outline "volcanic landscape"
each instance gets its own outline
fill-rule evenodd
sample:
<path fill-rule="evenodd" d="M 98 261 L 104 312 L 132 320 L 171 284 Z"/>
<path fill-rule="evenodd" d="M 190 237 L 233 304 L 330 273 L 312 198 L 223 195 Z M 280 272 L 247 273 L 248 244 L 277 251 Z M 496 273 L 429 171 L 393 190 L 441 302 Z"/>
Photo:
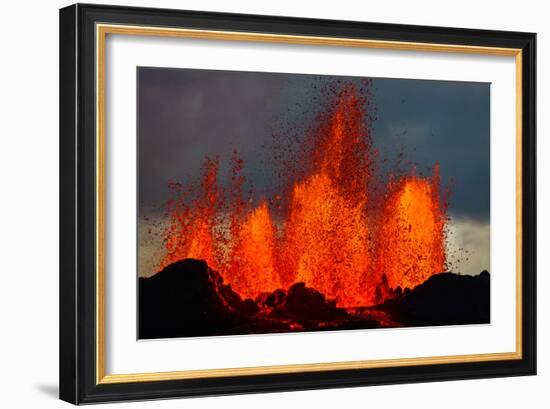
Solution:
<path fill-rule="evenodd" d="M 246 163 L 233 151 L 229 187 L 225 189 L 220 181 L 220 157 L 204 158 L 202 180 L 192 183 L 169 182 L 173 197 L 165 206 L 169 225 L 163 232 L 164 253 L 155 275 L 139 278 L 139 339 L 286 332 L 489 323 L 490 279 L 486 270 L 475 276 L 450 273 L 446 252 L 449 189 L 442 189 L 438 164 L 434 163 L 428 175 L 419 175 L 413 165 L 405 171 L 401 168 L 386 173 L 380 172 L 380 158 L 370 136 L 374 110 L 369 100 L 368 84 L 363 88 L 344 84 L 333 88 L 330 104 L 316 119 L 312 128 L 288 161 L 281 159 L 277 170 L 278 192 L 274 196 L 253 200 L 254 189 L 248 185 L 243 173 Z M 280 149 L 292 149 L 281 142 Z"/>

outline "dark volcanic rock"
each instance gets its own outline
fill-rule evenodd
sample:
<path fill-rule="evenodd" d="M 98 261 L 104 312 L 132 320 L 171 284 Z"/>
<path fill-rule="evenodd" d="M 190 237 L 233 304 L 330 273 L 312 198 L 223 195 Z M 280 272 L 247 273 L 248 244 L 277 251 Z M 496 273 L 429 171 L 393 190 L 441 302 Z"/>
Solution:
<path fill-rule="evenodd" d="M 312 288 L 306 286 L 304 282 L 300 282 L 292 285 L 287 291 L 280 289 L 270 293 L 264 293 L 259 296 L 255 300 L 265 317 L 291 321 L 296 324 L 293 328 L 311 330 L 330 329 L 331 327 L 347 325 L 350 319 L 354 321 L 347 313 L 344 309 L 337 308 L 334 301 L 327 300 L 323 294 Z"/>
<path fill-rule="evenodd" d="M 254 300 L 249 299 L 243 300 L 223 279 L 219 273 L 213 270 L 202 260 L 186 259 L 170 265 L 152 277 L 139 279 L 139 338 L 142 339 L 302 331 L 321 331 L 403 326 L 425 326 L 488 323 L 490 316 L 490 296 L 489 275 L 486 271 L 475 277 L 444 273 L 432 276 L 427 281 L 411 290 L 391 289 L 384 278 L 376 290 L 378 299 L 392 298 L 380 305 L 370 307 L 338 308 L 334 301 L 328 300 L 323 294 L 301 282 L 293 285 L 287 290 L 279 289 L 269 293 L 263 293 Z"/>
<path fill-rule="evenodd" d="M 326 300 L 324 295 L 302 283 L 296 283 L 287 290 L 281 289 L 262 294 L 254 301 L 250 299 L 243 300 L 228 284 L 224 284 L 222 276 L 211 268 L 202 260 L 186 259 L 170 265 L 152 277 L 139 279 L 139 339 L 243 334 L 322 330 L 329 330 L 378 327 L 377 322 L 351 316 L 343 309 L 337 308 L 334 301 Z"/>
<path fill-rule="evenodd" d="M 243 301 L 239 295 L 232 290 L 230 285 L 224 284 L 223 279 L 219 273 L 209 268 L 203 260 L 186 259 L 170 265 L 160 272 L 152 277 L 139 279 L 139 339 L 225 334 L 232 328 L 245 322 L 258 311 L 257 305 L 251 300 Z"/>
<path fill-rule="evenodd" d="M 327 301 L 323 294 L 312 288 L 305 286 L 305 283 L 300 282 L 291 286 L 285 296 L 281 299 L 279 303 L 273 307 L 272 314 L 287 317 L 301 323 L 309 321 L 325 321 L 339 319 L 348 315 L 345 310 L 337 308 L 334 301 Z"/>
<path fill-rule="evenodd" d="M 274 308 L 282 304 L 284 300 L 287 295 L 286 291 L 282 289 L 278 289 L 272 292 L 265 292 L 259 295 L 255 300 L 256 303 L 262 310 L 271 312 Z"/>
<path fill-rule="evenodd" d="M 396 298 L 385 303 L 378 308 L 389 313 L 393 319 L 407 326 L 427 326 L 490 323 L 490 277 L 488 271 L 484 271 L 477 276 L 459 275 L 451 273 L 442 273 L 433 276 L 412 290 L 396 291 Z"/>

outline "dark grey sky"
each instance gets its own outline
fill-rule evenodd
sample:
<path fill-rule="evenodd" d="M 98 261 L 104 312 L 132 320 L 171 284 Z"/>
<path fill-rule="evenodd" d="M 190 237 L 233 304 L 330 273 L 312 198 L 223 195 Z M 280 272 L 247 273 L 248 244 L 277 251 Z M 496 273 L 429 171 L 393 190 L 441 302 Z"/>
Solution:
<path fill-rule="evenodd" d="M 221 179 L 229 170 L 229 155 L 236 148 L 245 162 L 245 175 L 259 194 L 271 195 L 274 183 L 270 168 L 271 162 L 270 147 L 273 141 L 273 134 L 303 133 L 326 101 L 324 90 L 336 77 L 327 76 L 176 69 L 138 68 L 139 191 L 140 215 L 157 211 L 169 198 L 167 184 L 168 180 L 189 181 L 198 178 L 204 157 L 221 155 Z M 374 144 L 382 156 L 393 160 L 401 151 L 405 158 L 415 164 L 419 174 L 439 161 L 444 186 L 453 178 L 450 215 L 472 218 L 484 223 L 489 221 L 490 84 L 417 80 L 384 79 L 378 78 L 371 82 L 372 103 L 378 108 L 372 134 Z M 359 81 L 348 77 L 339 77 L 344 81 Z"/>

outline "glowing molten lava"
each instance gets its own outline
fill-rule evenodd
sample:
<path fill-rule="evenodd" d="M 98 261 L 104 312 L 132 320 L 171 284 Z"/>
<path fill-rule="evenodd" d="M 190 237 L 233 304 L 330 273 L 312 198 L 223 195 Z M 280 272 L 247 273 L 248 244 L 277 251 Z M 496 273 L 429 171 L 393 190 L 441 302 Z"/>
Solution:
<path fill-rule="evenodd" d="M 204 164 L 201 185 L 201 195 L 192 202 L 190 206 L 185 203 L 185 194 L 184 187 L 178 183 L 171 183 L 170 188 L 175 192 L 180 194 L 179 198 L 168 203 L 170 214 L 170 225 L 164 233 L 165 239 L 166 254 L 161 263 L 161 268 L 182 259 L 188 258 L 203 259 L 213 268 L 218 268 L 218 253 L 216 249 L 216 240 L 218 236 L 216 232 L 216 218 L 219 206 L 220 194 L 217 184 L 218 166 L 218 160 L 211 160 L 207 158 Z"/>
<path fill-rule="evenodd" d="M 415 176 L 405 177 L 392 187 L 383 211 L 383 217 L 379 227 L 376 269 L 386 275 L 389 287 L 413 288 L 434 274 L 444 271 L 445 267 L 444 229 L 446 220 L 444 209 L 440 202 L 439 193 L 439 170 L 436 164 L 432 179 L 423 179 Z"/>
<path fill-rule="evenodd" d="M 232 252 L 231 261 L 227 268 L 227 276 L 234 290 L 244 297 L 253 298 L 262 292 L 273 291 L 281 287 L 281 281 L 275 270 L 275 230 L 267 203 L 263 201 L 259 207 L 250 212 L 239 229 Z"/>
<path fill-rule="evenodd" d="M 335 299 L 341 306 L 367 305 L 371 302 L 371 293 L 364 285 L 364 280 L 369 270 L 368 222 L 365 211 L 367 200 L 366 190 L 369 173 L 370 153 L 363 138 L 363 115 L 360 102 L 350 88 L 340 94 L 327 126 L 321 126 L 317 136 L 318 148 L 314 151 L 312 168 L 320 170 L 301 182 L 295 183 L 292 190 L 288 218 L 284 226 L 285 234 L 283 254 L 286 261 L 283 271 L 296 273 L 292 282 L 303 282 L 321 292 L 330 299 Z"/>
<path fill-rule="evenodd" d="M 250 298 L 303 281 L 343 307 L 366 306 L 380 302 L 392 294 L 387 288 L 412 288 L 434 274 L 445 271 L 445 234 L 446 210 L 441 201 L 439 187 L 439 170 L 436 164 L 431 179 L 410 175 L 393 178 L 387 186 L 375 188 L 374 166 L 376 154 L 371 145 L 370 131 L 366 117 L 366 99 L 358 95 L 354 86 L 347 86 L 335 95 L 334 101 L 318 119 L 315 129 L 305 140 L 306 156 L 298 159 L 304 168 L 299 177 L 288 177 L 281 189 L 287 200 L 263 199 L 255 207 L 251 198 L 244 198 L 243 187 L 246 181 L 242 173 L 244 163 L 235 152 L 232 158 L 232 174 L 230 187 L 225 195 L 218 180 L 219 161 L 206 158 L 200 186 L 194 188 L 175 183 L 169 185 L 177 198 L 167 203 L 171 222 L 164 233 L 166 254 L 160 263 L 159 269 L 182 258 L 202 258 L 223 276 L 243 298 Z"/>

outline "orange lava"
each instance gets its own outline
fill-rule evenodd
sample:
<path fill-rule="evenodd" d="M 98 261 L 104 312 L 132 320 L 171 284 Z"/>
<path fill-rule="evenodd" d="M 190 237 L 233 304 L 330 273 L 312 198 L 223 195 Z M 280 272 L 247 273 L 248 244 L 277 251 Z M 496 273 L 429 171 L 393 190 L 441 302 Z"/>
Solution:
<path fill-rule="evenodd" d="M 217 269 L 219 260 L 216 242 L 219 235 L 216 232 L 216 217 L 219 204 L 220 196 L 217 184 L 217 180 L 219 161 L 206 158 L 203 169 L 203 177 L 201 183 L 201 195 L 189 207 L 185 202 L 183 197 L 169 203 L 170 213 L 170 224 L 164 233 L 165 239 L 166 254 L 159 265 L 161 269 L 170 264 L 182 259 L 188 258 L 203 259 L 213 268 Z M 176 192 L 183 193 L 183 187 L 176 183 L 171 186 Z"/>
<path fill-rule="evenodd" d="M 446 215 L 439 196 L 439 168 L 436 164 L 431 179 L 426 179 L 415 176 L 404 177 L 392 187 L 384 208 L 378 235 L 377 258 L 376 269 L 387 276 L 388 284 L 391 288 L 413 288 L 434 274 L 443 272 L 445 268 L 445 230 Z"/>
<path fill-rule="evenodd" d="M 361 138 L 363 113 L 358 99 L 351 88 L 339 93 L 337 103 L 325 127 L 321 127 L 316 137 L 318 146 L 313 155 L 313 167 L 320 171 L 293 185 L 288 218 L 284 225 L 285 239 L 281 251 L 284 262 L 281 267 L 286 274 L 285 284 L 302 281 L 321 292 L 341 305 L 349 306 L 370 304 L 372 294 L 363 284 L 369 272 L 369 261 L 368 223 L 365 211 L 367 200 L 366 192 L 369 160 L 369 152 Z M 289 273 L 295 273 L 293 280 L 288 280 Z"/>
<path fill-rule="evenodd" d="M 373 305 L 391 296 L 391 292 L 380 288 L 411 288 L 445 269 L 445 234 L 446 212 L 439 193 L 439 169 L 436 164 L 431 179 L 410 175 L 397 177 L 383 189 L 369 189 L 374 182 L 373 167 L 375 155 L 371 145 L 370 130 L 365 121 L 365 98 L 359 97 L 354 86 L 346 86 L 335 95 L 334 102 L 318 119 L 318 124 L 308 140 L 308 156 L 302 159 L 307 172 L 299 178 L 288 178 L 286 188 L 288 199 L 285 206 L 274 206 L 275 199 L 262 200 L 255 207 L 251 198 L 245 198 L 243 187 L 246 181 L 242 173 L 244 162 L 233 153 L 231 185 L 225 196 L 219 185 L 218 176 L 219 160 L 206 159 L 198 195 L 189 201 L 189 191 L 177 182 L 170 186 L 178 198 L 169 203 L 170 222 L 164 233 L 166 253 L 158 268 L 184 258 L 201 258 L 221 274 L 243 298 L 253 298 L 262 293 L 288 287 L 301 280 L 344 307 Z M 379 195 L 373 203 L 381 204 L 377 210 L 368 210 L 374 192 Z"/>
<path fill-rule="evenodd" d="M 225 270 L 227 278 L 235 291 L 245 298 L 254 298 L 262 292 L 273 291 L 281 287 L 280 276 L 276 273 L 274 260 L 275 254 L 275 230 L 267 203 L 263 202 L 249 213 L 239 229 L 231 253 L 231 260 Z"/>

